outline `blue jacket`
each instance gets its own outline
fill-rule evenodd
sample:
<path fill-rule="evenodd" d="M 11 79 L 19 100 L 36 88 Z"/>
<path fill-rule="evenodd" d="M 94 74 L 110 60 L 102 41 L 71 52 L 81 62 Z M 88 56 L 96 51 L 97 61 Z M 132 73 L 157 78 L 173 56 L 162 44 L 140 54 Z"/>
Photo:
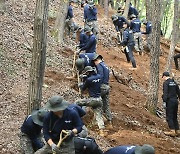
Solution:
<path fill-rule="evenodd" d="M 88 35 L 85 34 L 83 29 L 80 33 L 80 41 L 79 39 L 80 42 L 79 47 L 81 48 L 85 46 L 88 41 L 89 38 Z"/>
<path fill-rule="evenodd" d="M 84 60 L 84 67 L 89 66 L 94 66 L 94 64 L 92 60 L 95 54 L 96 53 L 81 53 L 80 55 L 79 53 L 79 58 L 84 58 L 85 62 Z"/>
<path fill-rule="evenodd" d="M 146 32 L 142 32 L 142 34 L 150 34 L 152 31 L 152 26 L 151 22 L 148 21 L 146 25 Z"/>
<path fill-rule="evenodd" d="M 118 147 L 114 147 L 105 152 L 104 154 L 135 154 L 135 147 L 137 146 L 116 146 Z"/>
<path fill-rule="evenodd" d="M 130 5 L 128 13 L 128 17 L 129 17 L 133 14 L 137 16 L 139 15 L 139 13 L 136 8 L 135 8 L 131 5 Z"/>
<path fill-rule="evenodd" d="M 70 19 L 73 18 L 73 10 L 71 5 L 70 7 L 69 5 L 67 14 L 66 19 Z"/>
<path fill-rule="evenodd" d="M 97 98 L 101 96 L 100 94 L 101 92 L 100 85 L 101 87 L 101 76 L 98 74 L 93 74 L 89 76 L 85 81 L 82 87 L 83 92 L 87 87 L 89 94 L 89 96 L 95 98 Z"/>
<path fill-rule="evenodd" d="M 140 32 L 141 25 L 141 21 L 137 18 L 133 20 L 130 22 L 130 29 L 132 29 L 133 33 Z"/>
<path fill-rule="evenodd" d="M 81 107 L 75 104 L 70 104 L 68 107 L 74 110 L 78 113 L 80 117 L 83 117 L 86 113 Z"/>
<path fill-rule="evenodd" d="M 85 50 L 86 53 L 91 53 L 96 52 L 96 46 L 97 42 L 96 37 L 93 33 L 91 36 L 90 34 L 88 41 L 84 47 L 80 48 L 80 51 Z"/>
<path fill-rule="evenodd" d="M 134 41 L 133 34 L 132 30 L 131 30 L 128 28 L 126 28 L 123 33 L 123 42 L 122 40 L 121 45 L 126 46 L 130 45 L 134 45 Z"/>
<path fill-rule="evenodd" d="M 128 21 L 122 16 L 118 16 L 118 20 L 114 21 L 113 22 L 113 23 L 115 27 L 116 31 L 120 31 L 123 27 L 124 22 L 125 23 L 129 25 Z"/>
<path fill-rule="evenodd" d="M 86 6 L 85 4 L 84 11 L 84 18 L 87 22 L 92 21 L 96 21 L 97 19 L 97 8 L 93 7 L 94 8 L 90 8 L 88 4 Z"/>
<path fill-rule="evenodd" d="M 60 132 L 63 130 L 71 130 L 75 128 L 78 130 L 78 133 L 81 132 L 82 128 L 83 125 L 80 117 L 76 111 L 72 109 L 68 108 L 66 108 L 63 113 L 63 114 L 62 118 L 60 118 L 53 113 L 54 112 L 49 112 L 45 117 L 43 123 L 43 131 L 44 137 L 46 141 L 46 142 L 50 139 L 51 139 L 55 142 L 59 141 Z"/>
<path fill-rule="evenodd" d="M 28 135 L 29 139 L 31 140 L 34 147 L 38 149 L 42 148 L 44 144 L 42 142 L 39 138 L 39 135 L 40 137 L 42 127 L 38 125 L 33 122 L 32 117 L 30 114 L 25 120 L 23 123 L 23 125 L 21 127 L 21 132 L 26 133 L 24 134 Z"/>
<path fill-rule="evenodd" d="M 100 74 L 101 78 L 101 83 L 104 84 L 108 84 L 109 82 L 109 69 L 105 64 L 104 62 L 100 62 L 96 67 L 97 69 L 97 73 Z"/>

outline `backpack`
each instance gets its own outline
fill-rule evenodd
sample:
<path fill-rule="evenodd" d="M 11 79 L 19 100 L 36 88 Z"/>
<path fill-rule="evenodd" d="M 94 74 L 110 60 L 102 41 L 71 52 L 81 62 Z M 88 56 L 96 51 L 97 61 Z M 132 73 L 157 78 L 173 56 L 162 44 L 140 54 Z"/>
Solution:
<path fill-rule="evenodd" d="M 75 154 L 103 154 L 102 150 L 100 150 L 100 149 L 96 142 L 94 138 L 89 137 L 83 138 L 79 137 L 75 137 L 74 141 L 75 149 Z"/>

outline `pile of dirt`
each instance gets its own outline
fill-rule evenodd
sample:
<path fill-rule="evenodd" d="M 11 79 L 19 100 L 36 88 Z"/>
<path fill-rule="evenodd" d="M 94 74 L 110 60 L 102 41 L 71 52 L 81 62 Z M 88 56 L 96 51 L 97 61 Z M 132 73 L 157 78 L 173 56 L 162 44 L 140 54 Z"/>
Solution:
<path fill-rule="evenodd" d="M 145 53 L 144 56 L 140 56 L 136 53 L 134 53 L 137 66 L 137 70 L 131 70 L 131 63 L 126 62 L 125 56 L 120 47 L 116 44 L 115 40 L 116 34 L 110 16 L 115 12 L 111 9 L 107 20 L 103 15 L 103 9 L 98 7 L 99 12 L 98 19 L 100 30 L 97 52 L 103 56 L 106 63 L 114 72 L 115 76 L 119 78 L 121 82 L 118 82 L 111 71 L 110 82 L 111 89 L 110 96 L 110 102 L 113 118 L 113 129 L 108 131 L 108 136 L 105 138 L 99 136 L 96 131 L 97 127 L 94 127 L 91 122 L 93 115 L 91 112 L 85 117 L 85 121 L 90 131 L 90 135 L 96 138 L 97 142 L 103 150 L 107 150 L 109 147 L 113 147 L 117 145 L 131 144 L 135 145 L 152 144 L 155 148 L 157 154 L 176 154 L 180 153 L 180 147 L 179 142 L 180 138 L 174 138 L 168 137 L 163 134 L 163 131 L 167 129 L 165 118 L 160 118 L 149 113 L 145 108 L 147 92 L 149 77 L 150 59 L 149 53 Z M 17 0 L 15 1 L 6 1 L 7 10 L 6 14 L 0 15 L 0 29 L 3 35 L 0 41 L 0 95 L 1 105 L 0 110 L 1 114 L 0 117 L 1 127 L 0 132 L 1 136 L 0 147 L 0 153 L 20 153 L 18 133 L 21 125 L 25 119 L 28 99 L 29 72 L 31 59 L 31 52 L 23 47 L 28 44 L 32 46 L 32 36 L 33 18 L 35 6 L 35 1 L 27 1 Z M 48 43 L 47 58 L 43 90 L 43 97 L 42 104 L 43 106 L 51 95 L 61 95 L 70 102 L 74 102 L 79 96 L 76 88 L 77 84 L 76 80 L 70 80 L 65 77 L 72 75 L 72 63 L 74 47 L 77 43 L 68 38 L 63 46 L 60 46 L 51 36 L 48 32 Z M 165 68 L 166 61 L 168 54 L 169 48 L 162 43 L 162 47 L 164 52 L 160 59 L 160 81 L 159 102 L 161 102 L 162 85 L 161 75 Z M 83 26 L 83 10 L 77 7 L 73 10 L 75 11 L 76 22 Z M 180 81 L 180 72 L 175 70 L 173 64 L 173 68 L 172 72 L 175 74 L 175 78 Z M 50 9 L 54 6 L 58 6 L 58 2 L 54 1 L 50 3 Z M 49 26 L 49 31 L 50 31 L 53 25 Z M 157 105 L 161 109 L 161 103 Z"/>

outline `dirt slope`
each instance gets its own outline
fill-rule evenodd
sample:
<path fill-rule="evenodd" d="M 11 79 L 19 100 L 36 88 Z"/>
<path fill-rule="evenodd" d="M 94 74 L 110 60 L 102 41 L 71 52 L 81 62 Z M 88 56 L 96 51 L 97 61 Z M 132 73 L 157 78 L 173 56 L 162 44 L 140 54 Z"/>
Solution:
<path fill-rule="evenodd" d="M 149 113 L 145 108 L 146 97 L 149 77 L 149 63 L 150 57 L 148 53 L 143 56 L 140 56 L 135 53 L 135 58 L 137 63 L 138 69 L 135 71 L 130 70 L 131 65 L 126 62 L 124 54 L 116 44 L 115 39 L 115 31 L 110 19 L 106 20 L 103 15 L 103 10 L 99 8 L 98 20 L 100 29 L 100 37 L 98 43 L 97 52 L 103 55 L 105 61 L 114 71 L 117 76 L 125 78 L 125 84 L 118 83 L 111 73 L 110 83 L 111 89 L 110 100 L 113 117 L 113 130 L 108 130 L 108 137 L 104 138 L 100 137 L 96 132 L 96 127 L 92 126 L 91 121 L 93 114 L 90 112 L 84 119 L 90 131 L 90 135 L 95 137 L 100 146 L 104 150 L 117 145 L 132 144 L 141 144 L 148 143 L 154 146 L 157 154 L 180 154 L 180 149 L 179 138 L 166 137 L 162 132 L 167 129 L 167 126 L 164 118 L 161 119 Z M 0 146 L 0 153 L 5 154 L 5 153 L 9 154 L 20 153 L 18 133 L 21 125 L 26 115 L 26 106 L 28 99 L 28 92 L 29 72 L 31 57 L 31 51 L 25 50 L 23 44 L 27 42 L 25 36 L 32 45 L 32 37 L 28 34 L 33 34 L 31 27 L 33 26 L 33 17 L 35 5 L 34 1 L 27 1 L 17 0 L 15 1 L 6 1 L 8 13 L 2 14 L 0 16 L 0 37 L 0 64 L 0 118 L 0 133 L 1 137 Z M 50 31 L 53 25 L 53 21 L 49 21 L 49 27 L 47 61 L 45 76 L 44 80 L 45 84 L 43 88 L 43 97 L 42 106 L 50 96 L 57 94 L 61 95 L 68 101 L 72 102 L 78 98 L 78 93 L 75 87 L 76 81 L 71 81 L 65 78 L 71 75 L 72 62 L 74 46 L 76 43 L 68 39 L 63 47 L 57 44 L 50 35 Z M 164 69 L 169 48 L 162 46 L 164 50 L 163 54 L 160 58 L 160 77 Z M 76 21 L 82 25 L 82 10 L 75 8 Z M 180 72 L 173 70 L 176 79 L 180 82 Z M 50 6 L 50 10 L 53 6 L 58 6 L 58 2 L 54 1 Z M 162 93 L 162 82 L 160 78 L 160 88 L 159 97 Z M 161 107 L 160 102 L 157 106 Z M 110 11 L 110 15 L 114 12 Z M 22 34 L 23 30 L 26 34 Z"/>

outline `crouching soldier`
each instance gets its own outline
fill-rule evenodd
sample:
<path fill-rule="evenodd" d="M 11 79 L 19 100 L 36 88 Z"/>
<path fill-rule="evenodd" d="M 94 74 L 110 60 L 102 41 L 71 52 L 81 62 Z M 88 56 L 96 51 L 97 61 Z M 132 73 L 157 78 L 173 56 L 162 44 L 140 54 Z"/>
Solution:
<path fill-rule="evenodd" d="M 43 125 L 43 121 L 44 117 L 47 113 L 47 111 L 43 109 L 42 109 L 35 111 L 30 115 L 26 118 L 21 127 L 20 138 L 20 144 L 22 152 L 26 154 L 32 154 L 37 150 L 43 147 L 44 145 L 44 143 L 42 141 L 41 132 Z"/>
<path fill-rule="evenodd" d="M 100 75 L 96 73 L 96 69 L 90 66 L 86 66 L 83 73 L 84 77 L 84 82 L 79 84 L 79 86 L 83 92 L 86 88 L 87 90 L 88 88 L 89 98 L 85 99 L 76 100 L 75 103 L 81 106 L 87 106 L 92 107 L 93 110 L 95 115 L 95 118 L 97 122 L 99 129 L 100 136 L 105 136 L 107 135 L 103 128 L 105 128 L 103 119 L 102 114 L 102 104 L 101 91 L 100 86 L 101 88 L 101 79 Z M 86 79 L 85 77 L 86 75 Z"/>
<path fill-rule="evenodd" d="M 60 96 L 52 96 L 49 100 L 47 104 L 45 106 L 46 109 L 50 110 L 50 111 L 46 116 L 44 119 L 43 128 L 43 132 L 46 143 L 46 145 L 42 148 L 38 150 L 35 154 L 39 154 L 50 153 L 56 152 L 57 154 L 61 153 L 62 154 L 75 154 L 74 141 L 74 135 L 78 134 L 82 129 L 82 123 L 80 118 L 77 112 L 72 109 L 68 108 L 68 103 Z M 60 134 L 62 130 L 66 130 L 67 133 L 68 131 L 68 136 L 63 142 L 61 145 L 60 150 L 57 144 L 60 139 Z"/>

